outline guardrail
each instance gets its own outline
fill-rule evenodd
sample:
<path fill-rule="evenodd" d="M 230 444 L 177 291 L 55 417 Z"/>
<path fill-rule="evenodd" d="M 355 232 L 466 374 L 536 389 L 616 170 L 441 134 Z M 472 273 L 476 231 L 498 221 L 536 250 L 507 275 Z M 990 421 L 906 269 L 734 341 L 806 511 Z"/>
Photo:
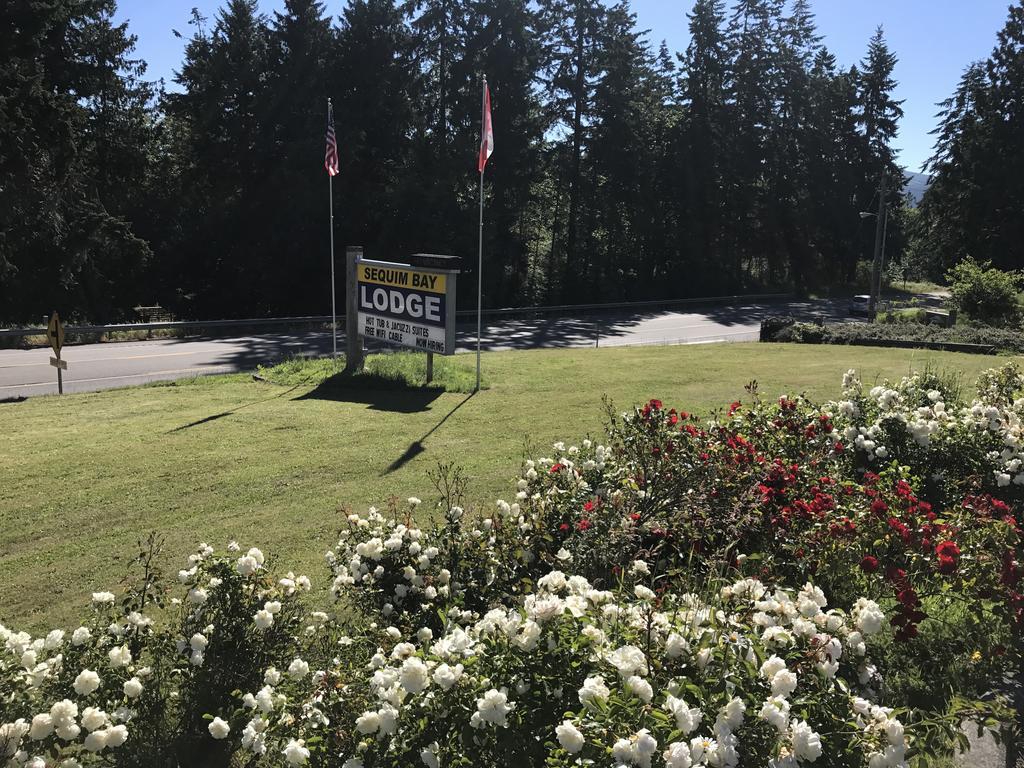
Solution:
<path fill-rule="evenodd" d="M 67 335 L 100 335 L 109 333 L 139 331 L 209 329 L 242 328 L 329 324 L 332 316 L 321 315 L 274 318 L 257 318 L 193 321 L 159 321 L 155 322 L 97 325 L 66 325 L 65 330 Z M 781 301 L 793 298 L 791 294 L 751 294 L 725 296 L 629 302 L 598 303 L 486 309 L 481 313 L 486 317 L 510 317 L 526 315 L 603 311 L 623 309 L 650 309 L 662 307 L 749 302 Z M 0 338 L 17 338 L 46 334 L 46 327 L 0 329 Z M 476 317 L 476 309 L 456 311 L 456 317 Z M 345 315 L 337 315 L 338 326 L 344 326 Z"/>

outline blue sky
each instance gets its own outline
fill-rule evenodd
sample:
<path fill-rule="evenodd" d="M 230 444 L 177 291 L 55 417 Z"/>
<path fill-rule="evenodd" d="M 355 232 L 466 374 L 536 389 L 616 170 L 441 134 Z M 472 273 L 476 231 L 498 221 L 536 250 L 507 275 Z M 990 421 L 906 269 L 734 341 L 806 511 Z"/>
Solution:
<path fill-rule="evenodd" d="M 1009 0 L 811 0 L 821 35 L 843 67 L 862 60 L 868 41 L 878 23 L 883 25 L 890 46 L 900 58 L 894 75 L 899 82 L 897 97 L 904 99 L 905 115 L 897 142 L 902 163 L 915 172 L 931 153 L 932 137 L 928 134 L 935 126 L 936 103 L 951 95 L 964 68 L 973 61 L 987 57 L 996 43 L 996 35 L 1005 22 Z M 187 35 L 190 10 L 195 6 L 212 19 L 221 3 L 207 0 L 120 0 L 117 19 L 130 21 L 129 29 L 138 37 L 137 54 L 149 63 L 148 78 L 165 78 L 169 83 L 182 58 L 184 41 L 173 36 L 172 27 Z M 633 6 L 641 29 L 650 29 L 649 38 L 655 46 L 664 38 L 671 50 L 683 51 L 688 43 L 687 14 L 694 0 L 634 0 Z M 344 0 L 327 0 L 328 11 L 337 16 L 344 6 Z M 260 0 L 260 8 L 268 14 L 283 4 L 272 0 Z"/>

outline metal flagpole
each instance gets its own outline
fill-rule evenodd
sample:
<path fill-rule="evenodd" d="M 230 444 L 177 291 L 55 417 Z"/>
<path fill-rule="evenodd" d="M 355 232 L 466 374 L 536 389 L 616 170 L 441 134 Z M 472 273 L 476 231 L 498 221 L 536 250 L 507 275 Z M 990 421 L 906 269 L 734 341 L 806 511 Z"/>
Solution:
<path fill-rule="evenodd" d="M 333 357 L 337 359 L 337 329 L 336 306 L 335 269 L 334 242 L 333 211 L 333 174 L 328 172 L 329 182 L 329 211 L 330 233 L 330 261 L 332 316 Z M 328 97 L 328 118 L 329 122 L 333 122 L 331 99 Z"/>
<path fill-rule="evenodd" d="M 481 373 L 481 346 L 482 324 L 482 249 L 483 227 L 483 188 L 484 168 L 480 168 L 479 191 L 479 230 L 478 253 L 478 284 L 477 343 L 476 378 L 476 391 L 480 391 Z M 482 92 L 482 126 L 482 145 L 485 138 L 484 133 L 486 129 L 483 123 L 486 106 L 486 94 L 487 90 L 486 77 L 484 77 Z"/>
<path fill-rule="evenodd" d="M 479 232 L 478 261 L 478 279 L 477 346 L 476 377 L 476 389 L 478 392 L 480 388 L 481 372 L 481 349 L 482 309 L 482 246 L 483 224 L 483 180 L 484 172 L 480 171 Z"/>

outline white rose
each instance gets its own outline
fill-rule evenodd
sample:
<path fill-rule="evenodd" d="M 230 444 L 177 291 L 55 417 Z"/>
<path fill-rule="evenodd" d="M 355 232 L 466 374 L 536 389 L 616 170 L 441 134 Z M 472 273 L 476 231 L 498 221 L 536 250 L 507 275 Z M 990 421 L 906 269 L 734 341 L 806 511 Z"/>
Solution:
<path fill-rule="evenodd" d="M 72 644 L 75 646 L 80 646 L 89 641 L 92 637 L 90 629 L 86 627 L 80 627 L 72 633 Z"/>
<path fill-rule="evenodd" d="M 230 727 L 228 723 L 219 717 L 215 717 L 208 726 L 208 731 L 213 738 L 218 740 L 226 738 L 230 732 Z"/>
<path fill-rule="evenodd" d="M 430 680 L 427 667 L 419 657 L 410 657 L 404 661 L 400 671 L 399 682 L 402 687 L 410 693 L 418 693 L 425 689 L 429 684 Z"/>
<path fill-rule="evenodd" d="M 95 707 L 89 707 L 85 708 L 82 712 L 81 723 L 86 730 L 91 732 L 104 727 L 108 721 L 108 717 L 106 713 Z"/>
<path fill-rule="evenodd" d="M 819 735 L 813 731 L 806 721 L 793 720 L 791 727 L 791 736 L 794 754 L 800 761 L 814 762 L 822 753 L 822 747 Z"/>
<path fill-rule="evenodd" d="M 367 711 L 357 718 L 356 723 L 356 728 L 358 732 L 365 735 L 374 733 L 379 729 L 380 723 L 380 715 L 375 711 Z"/>
<path fill-rule="evenodd" d="M 84 669 L 76 678 L 73 684 L 75 692 L 83 696 L 89 695 L 99 687 L 100 683 L 100 679 L 97 673 L 91 670 Z"/>
<path fill-rule="evenodd" d="M 299 740 L 291 739 L 282 751 L 289 765 L 304 765 L 307 761 L 310 755 L 310 751 L 304 747 L 304 740 Z"/>
<path fill-rule="evenodd" d="M 133 677 L 124 683 L 123 690 L 126 696 L 131 699 L 137 698 L 143 692 L 143 685 L 137 677 Z"/>
<path fill-rule="evenodd" d="M 562 724 L 556 727 L 556 736 L 561 747 L 571 754 L 576 754 L 582 749 L 585 743 L 585 738 L 579 729 L 569 720 L 564 720 Z"/>
<path fill-rule="evenodd" d="M 41 740 L 53 733 L 54 729 L 53 719 L 49 713 L 40 713 L 33 717 L 28 734 L 32 740 Z"/>

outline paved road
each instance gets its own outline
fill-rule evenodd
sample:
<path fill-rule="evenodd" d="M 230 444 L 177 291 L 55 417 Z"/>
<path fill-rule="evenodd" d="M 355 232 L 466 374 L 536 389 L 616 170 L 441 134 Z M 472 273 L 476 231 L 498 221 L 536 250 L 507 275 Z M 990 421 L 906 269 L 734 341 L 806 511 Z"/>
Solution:
<path fill-rule="evenodd" d="M 657 310 L 623 313 L 598 313 L 588 316 L 498 320 L 485 323 L 482 345 L 485 350 L 626 346 L 653 344 L 677 344 L 756 340 L 761 319 L 768 315 L 786 313 L 823 316 L 833 320 L 844 318 L 845 303 L 820 301 L 716 306 L 678 311 Z M 70 365 L 64 376 L 64 392 L 81 392 L 217 373 L 252 370 L 256 365 L 303 353 L 325 354 L 331 350 L 330 334 L 321 332 L 263 334 L 222 338 L 192 338 L 97 344 L 65 347 L 62 356 Z M 56 370 L 49 366 L 50 348 L 27 350 L 0 350 L 0 400 L 56 393 Z M 459 327 L 458 338 L 460 351 L 476 350 L 475 324 Z M 344 349 L 344 339 L 339 336 L 339 349 Z"/>

